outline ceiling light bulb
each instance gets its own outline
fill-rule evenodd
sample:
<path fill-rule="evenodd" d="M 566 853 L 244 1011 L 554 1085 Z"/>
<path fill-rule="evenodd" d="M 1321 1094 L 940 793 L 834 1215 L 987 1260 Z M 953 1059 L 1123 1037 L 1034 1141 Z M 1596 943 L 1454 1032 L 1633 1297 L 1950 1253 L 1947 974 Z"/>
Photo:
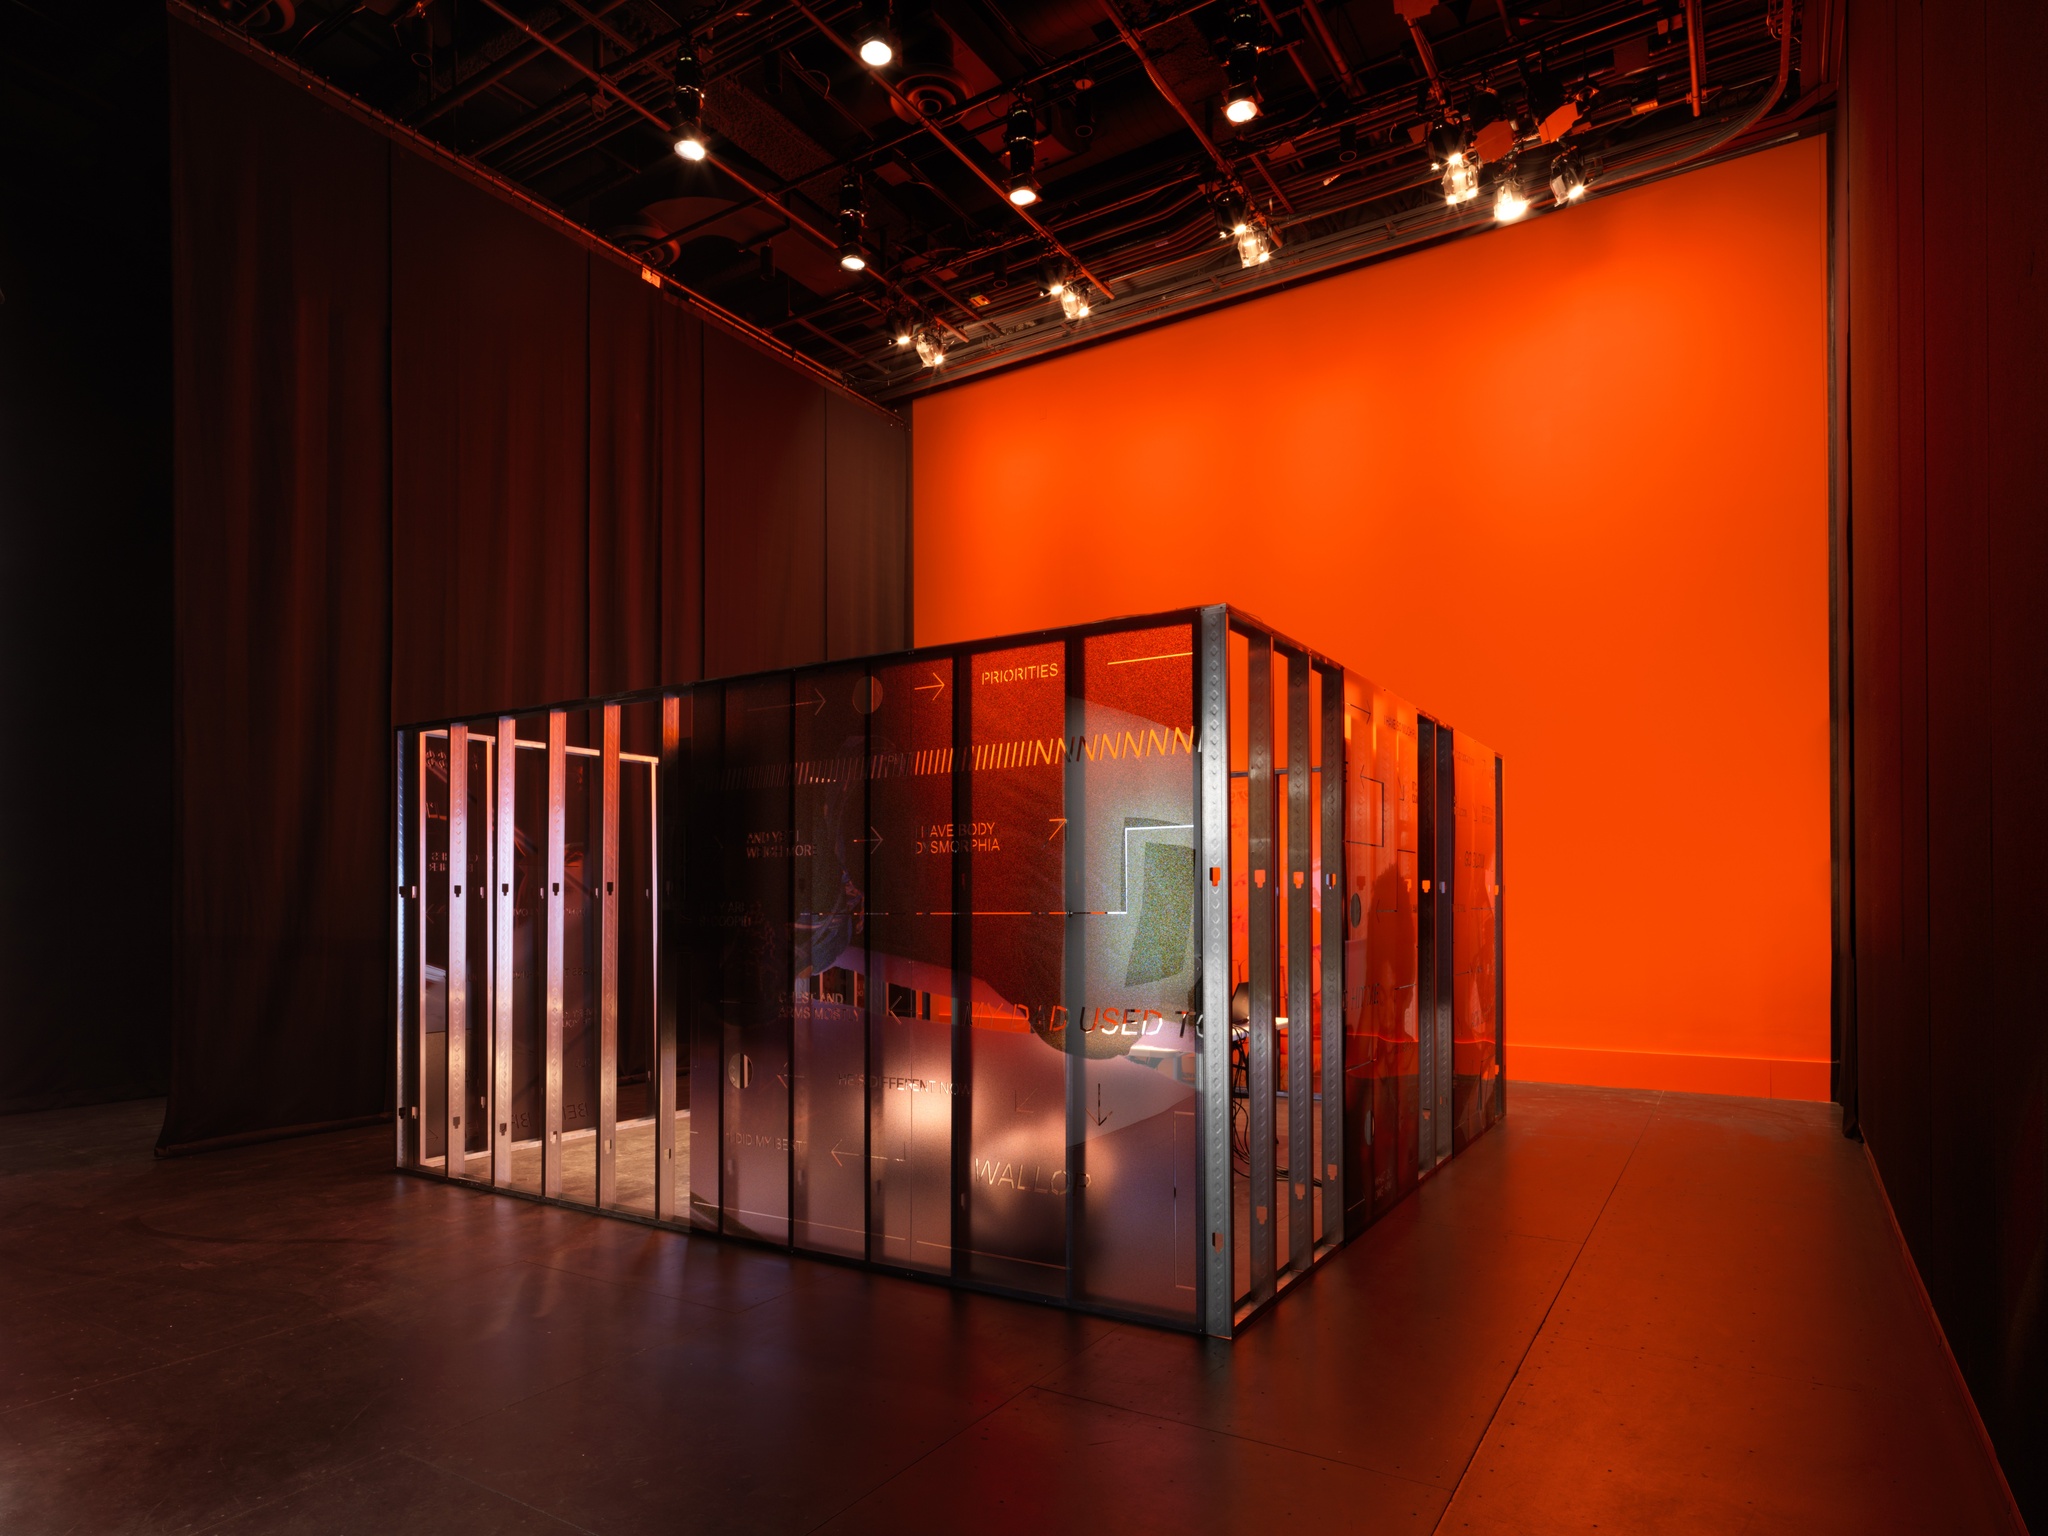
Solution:
<path fill-rule="evenodd" d="M 850 244 L 842 247 L 839 253 L 839 262 L 843 269 L 852 272 L 858 272 L 866 269 L 867 261 L 865 255 L 858 246 Z"/>
<path fill-rule="evenodd" d="M 1240 125 L 1250 122 L 1259 115 L 1260 107 L 1256 99 L 1249 95 L 1240 95 L 1229 99 L 1225 105 L 1225 116 L 1231 123 Z"/>
<path fill-rule="evenodd" d="M 1500 185 L 1494 207 L 1494 216 L 1498 222 L 1508 223 L 1519 219 L 1528 211 L 1529 203 L 1511 174 Z"/>
<path fill-rule="evenodd" d="M 1086 318 L 1090 312 L 1090 306 L 1083 290 L 1077 285 L 1064 285 L 1059 294 L 1060 301 L 1065 318 L 1071 321 Z"/>
<path fill-rule="evenodd" d="M 707 157 L 707 149 L 700 130 L 692 126 L 679 131 L 674 142 L 675 153 L 686 161 L 701 162 Z"/>
<path fill-rule="evenodd" d="M 1008 190 L 1008 199 L 1017 207 L 1026 207 L 1039 201 L 1040 192 L 1034 180 L 1027 178 L 1014 178 Z"/>
<path fill-rule="evenodd" d="M 1443 191 L 1447 205 L 1455 208 L 1476 198 L 1479 193 L 1479 165 L 1477 161 L 1462 154 L 1455 154 L 1447 160 L 1442 182 Z"/>
<path fill-rule="evenodd" d="M 873 68 L 883 68 L 894 61 L 894 46 L 887 37 L 877 34 L 868 37 L 859 44 L 859 55 L 863 63 Z"/>

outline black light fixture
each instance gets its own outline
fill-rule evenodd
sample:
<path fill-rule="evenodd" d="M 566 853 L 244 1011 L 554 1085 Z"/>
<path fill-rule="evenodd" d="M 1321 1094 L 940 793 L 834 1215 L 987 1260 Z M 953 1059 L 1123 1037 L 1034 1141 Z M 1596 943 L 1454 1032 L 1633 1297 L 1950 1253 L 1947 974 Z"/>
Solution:
<path fill-rule="evenodd" d="M 859 58 L 870 68 L 883 68 L 894 62 L 897 56 L 897 44 L 891 27 L 889 0 L 866 0 L 863 9 L 862 23 L 856 37 Z"/>
<path fill-rule="evenodd" d="M 687 162 L 702 162 L 708 155 L 708 143 L 702 123 L 703 79 L 701 63 L 692 45 L 686 41 L 679 53 L 674 69 L 674 128 L 673 147 L 676 154 Z"/>
<path fill-rule="evenodd" d="M 1550 173 L 1550 187 L 1556 203 L 1561 207 L 1579 201 L 1585 194 L 1590 181 L 1577 148 L 1566 148 L 1553 160 Z"/>
<path fill-rule="evenodd" d="M 1347 164 L 1357 160 L 1359 155 L 1357 124 L 1348 122 L 1340 125 L 1337 158 L 1338 162 Z"/>
<path fill-rule="evenodd" d="M 1005 143 L 1009 169 L 1007 192 L 1009 200 L 1018 207 L 1027 207 L 1040 200 L 1041 190 L 1034 174 L 1036 131 L 1035 114 L 1030 103 L 1021 97 L 1015 101 L 1008 115 L 1005 136 Z"/>
<path fill-rule="evenodd" d="M 1248 229 L 1250 215 L 1243 197 L 1232 188 L 1226 187 L 1217 192 L 1211 203 L 1219 238 L 1234 238 Z"/>
<path fill-rule="evenodd" d="M 838 259 L 842 268 L 850 272 L 860 272 L 868 266 L 868 257 L 865 245 L 865 208 L 860 179 L 857 172 L 849 171 L 841 182 L 838 217 L 840 241 Z"/>
<path fill-rule="evenodd" d="M 1094 135 L 1096 126 L 1094 95 L 1094 83 L 1091 77 L 1082 76 L 1075 80 L 1072 110 L 1072 133 L 1076 139 L 1088 139 Z"/>
<path fill-rule="evenodd" d="M 1228 24 L 1228 50 L 1225 61 L 1226 87 L 1224 98 L 1224 116 L 1232 123 L 1240 126 L 1249 123 L 1260 114 L 1262 103 L 1257 78 L 1260 30 L 1257 10 L 1249 5 L 1241 5 L 1231 12 Z"/>

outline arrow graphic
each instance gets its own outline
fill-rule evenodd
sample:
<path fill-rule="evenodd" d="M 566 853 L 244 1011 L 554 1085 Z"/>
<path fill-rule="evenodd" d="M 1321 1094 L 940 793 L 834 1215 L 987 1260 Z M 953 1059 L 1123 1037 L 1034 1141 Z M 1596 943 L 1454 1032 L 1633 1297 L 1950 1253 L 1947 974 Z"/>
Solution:
<path fill-rule="evenodd" d="M 912 691 L 919 692 L 930 691 L 934 693 L 935 700 L 944 689 L 945 683 L 943 677 L 934 670 L 931 674 L 934 681 L 930 684 L 916 686 Z"/>
<path fill-rule="evenodd" d="M 821 713 L 827 702 L 826 698 L 814 683 L 811 697 L 801 698 L 787 704 L 775 704 L 750 707 L 748 712 L 771 712 L 783 709 L 801 709 L 807 707 L 812 708 L 814 715 Z"/>
<path fill-rule="evenodd" d="M 1048 820 L 1053 823 L 1053 830 L 1048 835 L 1047 841 L 1049 842 L 1063 831 L 1067 823 L 1067 817 L 1052 817 Z"/>
<path fill-rule="evenodd" d="M 863 839 L 852 839 L 855 844 L 866 843 L 870 845 L 870 851 L 880 846 L 884 840 L 882 835 L 870 825 L 869 836 Z"/>
<path fill-rule="evenodd" d="M 843 1154 L 839 1143 L 836 1139 L 834 1144 L 829 1153 L 837 1166 L 844 1166 L 849 1157 L 857 1157 L 859 1154 Z"/>
<path fill-rule="evenodd" d="M 1102 1110 L 1102 1085 L 1098 1083 L 1097 1094 L 1097 1109 L 1090 1117 L 1099 1127 L 1106 1123 L 1107 1119 L 1112 1117 L 1114 1112 Z"/>

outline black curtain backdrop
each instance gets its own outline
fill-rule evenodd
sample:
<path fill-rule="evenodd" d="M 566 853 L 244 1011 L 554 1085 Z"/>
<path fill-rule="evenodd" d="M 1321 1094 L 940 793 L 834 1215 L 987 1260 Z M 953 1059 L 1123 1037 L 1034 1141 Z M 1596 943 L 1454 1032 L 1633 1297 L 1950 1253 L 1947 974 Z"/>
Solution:
<path fill-rule="evenodd" d="M 162 1093 L 169 1073 L 171 847 L 171 353 L 169 157 L 165 143 L 167 29 L 162 5 L 114 0 L 96 8 L 0 6 L 0 294 L 0 717 L 10 724 L 0 773 L 0 1113 Z"/>
<path fill-rule="evenodd" d="M 908 441 L 903 426 L 646 282 L 639 269 L 194 24 L 173 23 L 178 356 L 178 882 L 172 1084 L 163 1149 L 371 1116 L 389 1109 L 392 728 L 827 658 L 908 645 Z"/>
<path fill-rule="evenodd" d="M 1846 310 L 1848 574 L 1853 754 L 1855 1064 L 1853 1105 L 1904 1237 L 2028 1522 L 2048 1530 L 2048 1017 L 2041 958 L 2048 941 L 2048 798 L 2048 487 L 2039 470 L 2041 427 L 2048 418 L 2048 305 L 2042 287 L 2048 212 L 2038 198 L 2014 196 L 1984 148 L 2028 135 L 2048 54 L 2048 8 L 2028 0 L 1854 0 L 1846 15 L 1843 126 L 1837 141 L 1838 311 Z"/>
<path fill-rule="evenodd" d="M 389 1053 L 366 1024 L 383 1014 L 387 955 L 384 850 L 390 839 L 386 733 L 390 661 L 387 148 L 380 138 L 181 25 L 172 27 L 176 366 L 176 851 L 173 1077 L 165 1145 L 253 1129 L 334 1121 L 378 1110 Z"/>

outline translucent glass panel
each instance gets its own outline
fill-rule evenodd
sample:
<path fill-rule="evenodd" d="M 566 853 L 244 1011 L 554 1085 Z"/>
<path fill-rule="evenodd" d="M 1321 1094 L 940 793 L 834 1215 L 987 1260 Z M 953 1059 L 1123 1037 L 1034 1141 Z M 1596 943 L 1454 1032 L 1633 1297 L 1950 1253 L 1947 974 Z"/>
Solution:
<path fill-rule="evenodd" d="M 1009 1289 L 1064 1297 L 1067 1289 L 1069 1178 L 1066 1129 L 1065 966 L 1066 753 L 1069 658 L 1065 644 L 976 653 L 965 659 L 969 756 L 964 812 L 938 833 L 967 866 L 972 917 L 966 934 L 964 988 L 970 1022 L 966 1273 Z"/>
<path fill-rule="evenodd" d="M 1496 757 L 1491 750 L 1461 731 L 1453 740 L 1454 868 L 1451 878 L 1453 964 L 1452 989 L 1453 1126 L 1458 1150 L 1499 1119 L 1501 1103 L 1497 1032 L 1497 906 L 1499 893 L 1496 818 Z"/>
<path fill-rule="evenodd" d="M 798 673 L 790 711 L 793 727 L 792 937 L 794 1066 L 791 1073 L 793 1242 L 800 1247 L 857 1258 L 866 1256 L 867 1205 L 866 1084 L 868 966 L 866 920 L 870 831 L 867 809 L 867 723 L 877 697 L 874 681 L 864 666 Z"/>
<path fill-rule="evenodd" d="M 953 1250 L 954 1000 L 954 763 L 955 669 L 950 657 L 873 669 L 868 714 L 867 850 L 870 884 L 864 898 L 871 1032 L 867 1078 L 872 1257 L 894 1265 L 942 1273 L 951 1271 Z"/>
<path fill-rule="evenodd" d="M 794 675 L 780 674 L 723 688 L 722 750 L 699 764 L 711 811 L 701 843 L 693 839 L 692 891 L 706 925 L 700 956 L 712 988 L 709 1017 L 698 1020 L 698 1029 L 715 1028 L 722 1074 L 720 1116 L 722 1228 L 736 1234 L 777 1241 L 789 1238 L 793 990 L 792 923 L 796 849 L 792 789 Z"/>
<path fill-rule="evenodd" d="M 1089 637 L 1079 643 L 1082 685 L 1072 707 L 1064 826 L 1047 841 L 1065 843 L 1070 904 L 1063 1011 L 1044 1034 L 1045 1043 L 1064 1047 L 1073 1063 L 1070 1167 L 1078 1181 L 1076 1295 L 1119 1311 L 1192 1319 L 1201 1222 L 1196 1175 L 1198 964 L 1193 630 L 1182 625 Z"/>
<path fill-rule="evenodd" d="M 1418 1176 L 1420 1023 L 1417 859 L 1419 824 L 1415 712 L 1395 696 L 1352 674 L 1346 680 L 1345 942 L 1346 946 L 1345 1075 L 1348 1230 L 1383 1211 L 1415 1186 Z"/>

